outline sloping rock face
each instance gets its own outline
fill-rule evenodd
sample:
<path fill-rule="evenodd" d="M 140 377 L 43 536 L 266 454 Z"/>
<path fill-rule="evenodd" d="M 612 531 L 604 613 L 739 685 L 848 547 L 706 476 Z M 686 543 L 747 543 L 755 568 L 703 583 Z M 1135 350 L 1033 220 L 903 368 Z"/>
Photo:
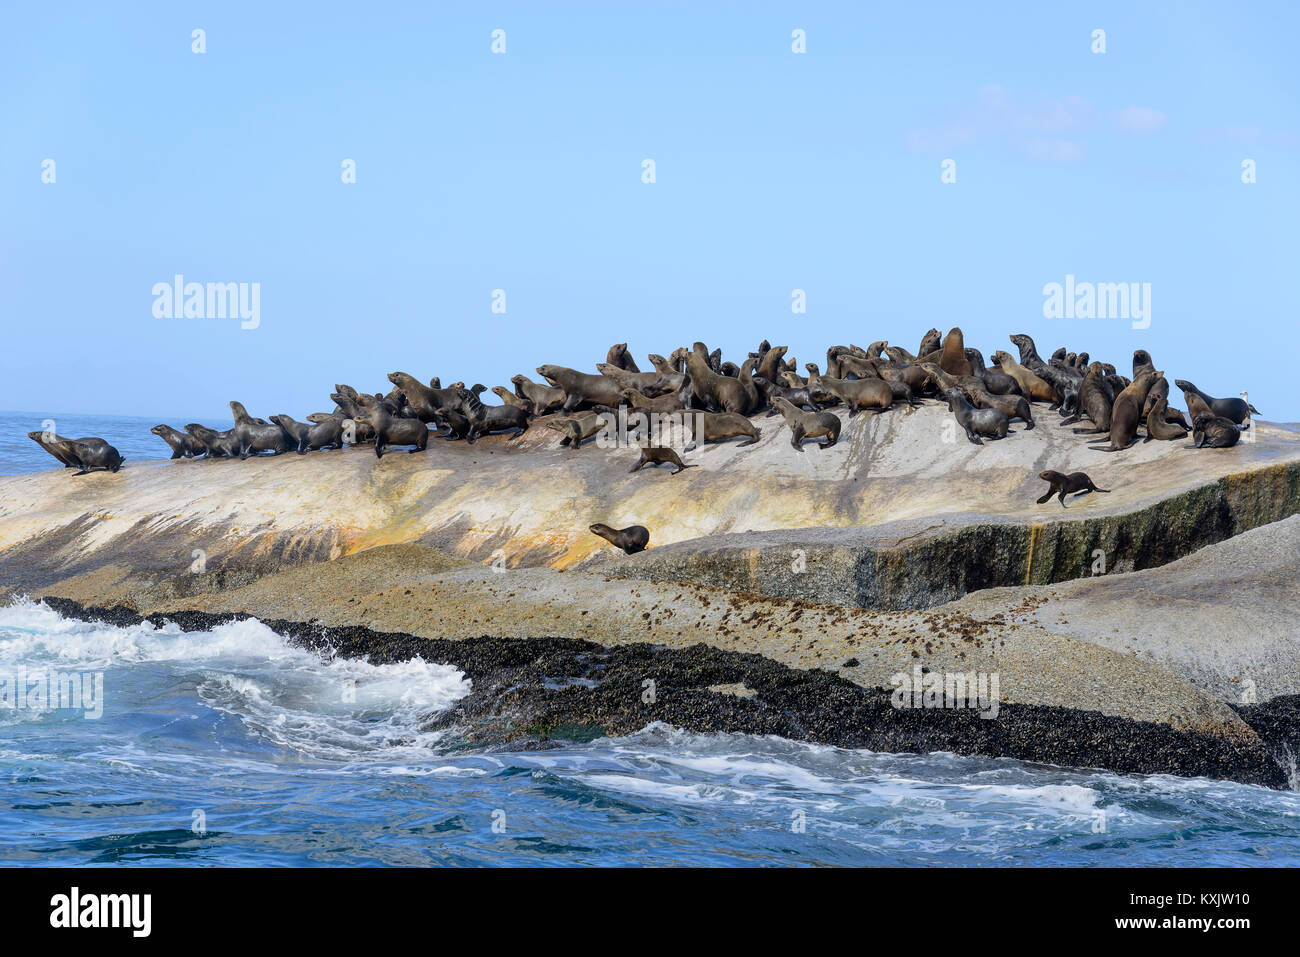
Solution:
<path fill-rule="evenodd" d="M 947 409 L 931 404 L 848 420 L 838 446 L 795 453 L 780 418 L 756 418 L 764 436 L 757 446 L 714 445 L 686 455 L 696 467 L 673 477 L 665 470 L 627 474 L 637 455 L 634 449 L 559 449 L 557 434 L 536 423 L 521 440 L 490 437 L 473 446 L 434 440 L 424 455 L 390 454 L 380 461 L 367 449 L 227 461 L 136 462 L 118 473 L 76 477 L 62 470 L 0 480 L 0 587 L 11 594 L 86 575 L 132 580 L 180 596 L 245 584 L 272 572 L 400 542 L 433 546 L 465 559 L 510 567 L 599 568 L 613 574 L 692 581 L 814 601 L 890 609 L 928 607 L 980 588 L 1060 581 L 1092 574 L 1100 551 L 1107 571 L 1155 567 L 1214 542 L 1300 511 L 1300 433 L 1257 422 L 1250 441 L 1228 450 L 1192 450 L 1188 442 L 1150 442 L 1116 454 L 1096 450 L 1042 409 L 1038 427 L 977 448 L 955 432 Z M 1046 487 L 1036 474 L 1046 469 L 1087 471 L 1108 493 L 1075 498 L 1069 508 L 1034 502 Z M 651 550 L 627 561 L 585 529 L 597 520 L 618 527 L 639 523 L 651 529 Z"/>

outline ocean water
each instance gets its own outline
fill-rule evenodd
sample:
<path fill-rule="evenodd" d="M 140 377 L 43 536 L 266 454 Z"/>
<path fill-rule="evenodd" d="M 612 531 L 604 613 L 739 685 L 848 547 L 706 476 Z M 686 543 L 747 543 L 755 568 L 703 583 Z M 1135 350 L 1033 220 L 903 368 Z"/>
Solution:
<path fill-rule="evenodd" d="M 125 628 L 67 620 L 43 605 L 21 602 L 0 610 L 0 681 L 57 676 L 91 692 L 77 709 L 0 708 L 0 865 L 567 865 L 1216 865 L 1295 866 L 1300 864 L 1300 794 L 1210 780 L 1108 774 L 946 754 L 893 756 L 742 735 L 698 735 L 654 725 L 632 736 L 520 753 L 479 750 L 448 734 L 421 731 L 425 717 L 469 692 L 468 680 L 449 666 L 419 660 L 383 666 L 325 658 L 292 646 L 255 619 L 187 635 L 172 626 Z"/>
<path fill-rule="evenodd" d="M 150 429 L 161 423 L 182 430 L 185 424 L 198 421 L 218 429 L 230 428 L 232 423 L 228 412 L 223 415 L 144 418 L 123 416 L 22 412 L 0 411 L 0 476 L 20 474 L 63 467 L 57 461 L 27 436 L 28 432 L 45 430 L 50 422 L 59 435 L 69 438 L 102 437 L 117 449 L 126 458 L 126 468 L 133 462 L 171 458 L 171 450 L 161 438 L 151 433 Z"/>

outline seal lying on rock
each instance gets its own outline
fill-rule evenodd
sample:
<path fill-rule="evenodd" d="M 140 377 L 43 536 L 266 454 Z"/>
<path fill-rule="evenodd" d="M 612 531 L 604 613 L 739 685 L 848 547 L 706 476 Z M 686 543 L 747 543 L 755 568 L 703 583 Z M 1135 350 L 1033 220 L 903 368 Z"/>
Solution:
<path fill-rule="evenodd" d="M 32 431 L 26 435 L 66 466 L 80 469 L 74 475 L 82 475 L 94 470 L 105 470 L 116 473 L 124 461 L 117 449 L 98 436 L 78 439 L 66 439 L 50 431 Z"/>
<path fill-rule="evenodd" d="M 1196 448 L 1227 448 L 1236 445 L 1241 436 L 1242 428 L 1229 418 L 1204 413 L 1195 417 L 1193 424 L 1193 436 Z"/>
<path fill-rule="evenodd" d="M 1147 436 L 1143 441 L 1144 443 L 1154 440 L 1174 440 L 1183 439 L 1189 431 L 1180 424 L 1166 420 L 1167 408 L 1167 401 L 1166 397 L 1159 397 L 1146 416 Z"/>
<path fill-rule="evenodd" d="M 622 550 L 629 555 L 642 551 L 646 548 L 649 540 L 649 530 L 643 526 L 635 525 L 622 529 L 614 529 L 605 524 L 597 523 L 589 526 L 589 530 Z"/>
<path fill-rule="evenodd" d="M 807 413 L 797 408 L 787 399 L 778 397 L 773 400 L 774 407 L 781 413 L 791 430 L 791 444 L 796 451 L 802 451 L 803 440 L 808 437 L 825 437 L 826 441 L 820 444 L 821 449 L 829 448 L 836 444 L 842 428 L 841 420 L 833 413 L 822 411 Z"/>
<path fill-rule="evenodd" d="M 1037 499 L 1037 504 L 1045 504 L 1053 495 L 1057 495 L 1062 507 L 1066 507 L 1064 499 L 1067 494 L 1082 494 L 1090 492 L 1099 492 L 1106 493 L 1110 491 L 1096 486 L 1088 475 L 1082 472 L 1074 472 L 1065 474 L 1052 470 L 1047 470 L 1040 473 L 1039 478 L 1049 482 L 1049 489 L 1044 495 Z"/>
<path fill-rule="evenodd" d="M 691 443 L 683 450 L 689 452 L 702 443 L 719 441 L 742 435 L 749 436 L 747 441 L 739 443 L 738 448 L 754 444 L 759 440 L 761 433 L 744 415 L 726 412 L 718 413 L 696 411 L 683 417 L 685 429 L 692 438 Z"/>
<path fill-rule="evenodd" d="M 165 424 L 161 424 L 154 427 L 149 431 L 163 439 L 172 450 L 171 458 L 176 459 L 184 457 L 189 458 L 205 454 L 207 450 L 203 443 L 190 434 L 179 431 Z"/>
<path fill-rule="evenodd" d="M 944 391 L 950 409 L 972 443 L 982 445 L 981 436 L 997 439 L 1005 437 L 1008 433 L 1009 420 L 1006 414 L 996 409 L 976 409 L 967 401 L 960 388 L 951 388 Z"/>
<path fill-rule="evenodd" d="M 638 462 L 629 469 L 629 473 L 634 473 L 647 465 L 656 466 L 667 462 L 677 467 L 670 473 L 674 475 L 689 468 L 698 466 L 684 464 L 677 452 L 672 447 L 647 445 L 640 447 L 640 456 Z"/>

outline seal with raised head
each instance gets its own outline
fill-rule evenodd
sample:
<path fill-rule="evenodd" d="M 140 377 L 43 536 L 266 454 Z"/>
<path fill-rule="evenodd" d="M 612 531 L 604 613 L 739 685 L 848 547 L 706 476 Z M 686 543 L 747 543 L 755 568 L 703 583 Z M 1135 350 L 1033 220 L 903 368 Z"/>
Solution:
<path fill-rule="evenodd" d="M 743 415 L 749 411 L 750 396 L 744 385 L 737 379 L 715 372 L 711 366 L 707 347 L 701 342 L 695 342 L 690 352 L 686 354 L 686 361 L 696 398 L 708 409 Z"/>
<path fill-rule="evenodd" d="M 527 413 L 515 406 L 509 405 L 487 406 L 482 403 L 479 397 L 486 388 L 480 384 L 475 384 L 472 389 L 459 389 L 460 410 L 469 422 L 471 429 L 467 438 L 471 445 L 479 436 L 496 432 L 513 431 L 511 438 L 518 438 L 529 426 Z"/>
<path fill-rule="evenodd" d="M 818 445 L 825 450 L 835 445 L 841 432 L 842 424 L 839 418 L 832 413 L 821 411 L 808 413 L 797 408 L 787 399 L 778 397 L 773 400 L 773 406 L 780 412 L 791 431 L 791 445 L 797 451 L 803 451 L 803 441 L 809 437 L 816 438 L 823 437 L 827 440 Z"/>
<path fill-rule="evenodd" d="M 1094 425 L 1092 429 L 1073 429 L 1076 434 L 1103 432 L 1109 433 L 1114 396 L 1101 363 L 1095 362 L 1090 365 L 1079 389 L 1077 405 L 1072 416 L 1062 421 L 1064 425 L 1077 420 L 1086 415 Z"/>
<path fill-rule="evenodd" d="M 1143 442 L 1148 442 L 1154 440 L 1177 440 L 1186 437 L 1189 431 L 1180 424 L 1166 420 L 1167 408 L 1167 401 L 1166 397 L 1159 397 L 1146 416 L 1147 435 Z"/>
<path fill-rule="evenodd" d="M 182 432 L 164 424 L 160 424 L 149 430 L 165 441 L 172 451 L 171 459 L 190 458 L 200 455 L 206 454 L 206 446 L 192 435 Z"/>
<path fill-rule="evenodd" d="M 429 431 L 425 422 L 419 418 L 393 417 L 379 398 L 363 394 L 359 399 L 363 411 L 375 433 L 374 445 L 376 456 L 381 458 L 389 445 L 411 445 L 410 453 L 424 451 L 427 446 Z"/>
<path fill-rule="evenodd" d="M 234 429 L 219 432 L 198 423 L 190 423 L 185 426 L 186 431 L 201 443 L 207 451 L 207 458 L 228 458 L 236 456 L 239 450 L 239 445 Z"/>
<path fill-rule="evenodd" d="M 998 409 L 976 409 L 967 401 L 960 388 L 949 388 L 944 391 L 949 407 L 957 421 L 964 429 L 968 438 L 973 444 L 982 445 L 981 436 L 996 439 L 1004 438 L 1008 434 L 1009 418 Z"/>
<path fill-rule="evenodd" d="M 327 417 L 320 422 L 312 424 L 300 423 L 287 414 L 271 415 L 271 420 L 281 428 L 295 445 L 297 453 L 301 455 L 310 450 L 318 450 L 330 448 L 343 449 L 342 430 L 342 420 L 336 417 Z"/>
<path fill-rule="evenodd" d="M 836 400 L 842 401 L 848 407 L 850 418 L 862 409 L 874 409 L 885 411 L 891 408 L 895 399 L 894 392 L 890 384 L 879 378 L 869 378 L 846 380 L 820 375 L 815 364 L 808 363 L 805 368 L 810 372 L 807 387 L 810 398 L 819 403 L 832 403 Z"/>
<path fill-rule="evenodd" d="M 435 421 L 439 412 L 458 408 L 459 396 L 457 387 L 437 388 L 428 387 L 407 372 L 395 371 L 387 375 L 388 380 L 402 392 L 408 405 L 418 419 L 426 423 Z"/>
<path fill-rule="evenodd" d="M 1076 472 L 1065 474 L 1052 470 L 1047 470 L 1040 473 L 1039 477 L 1049 483 L 1049 489 L 1045 494 L 1036 500 L 1038 504 L 1045 504 L 1053 495 L 1057 495 L 1062 507 L 1066 507 L 1064 499 L 1067 494 L 1085 494 L 1091 492 L 1109 493 L 1109 490 L 1097 487 L 1086 473 Z"/>
<path fill-rule="evenodd" d="M 531 404 L 533 416 L 542 416 L 559 409 L 565 399 L 564 389 L 536 382 L 521 374 L 517 374 L 511 378 L 517 396 Z"/>
<path fill-rule="evenodd" d="M 680 388 L 684 375 L 679 373 L 664 374 L 657 370 L 648 372 L 630 372 L 606 363 L 598 363 L 597 368 L 601 375 L 615 380 L 621 389 L 633 388 L 651 397 L 673 392 Z"/>
<path fill-rule="evenodd" d="M 698 466 L 685 464 L 675 450 L 668 446 L 648 445 L 639 446 L 640 455 L 637 463 L 629 469 L 629 473 L 634 473 L 648 465 L 656 467 L 661 464 L 667 463 L 676 466 L 670 474 L 674 475 L 689 468 Z"/>
<path fill-rule="evenodd" d="M 999 350 L 992 354 L 1001 371 L 1015 379 L 1019 385 L 1021 392 L 1032 401 L 1045 401 L 1051 403 L 1059 403 L 1062 397 L 1053 386 L 1040 376 L 1019 363 L 1007 352 Z"/>
<path fill-rule="evenodd" d="M 1193 424 L 1193 436 L 1195 448 L 1228 448 L 1236 445 L 1243 433 L 1241 427 L 1227 417 L 1210 414 L 1202 414 L 1195 417 Z"/>
<path fill-rule="evenodd" d="M 521 398 L 514 393 L 502 386 L 494 386 L 491 391 L 499 397 L 503 403 L 520 409 L 527 414 L 531 414 L 532 410 L 532 402 L 526 399 Z"/>
<path fill-rule="evenodd" d="M 1154 383 L 1163 376 L 1163 372 L 1145 368 L 1116 398 L 1111 412 L 1110 445 L 1105 451 L 1116 452 L 1127 448 L 1135 442 L 1137 429 L 1143 420 L 1141 414 L 1147 394 Z M 1101 447 L 1089 446 L 1096 449 Z"/>
<path fill-rule="evenodd" d="M 240 402 L 232 400 L 229 404 L 234 420 L 234 432 L 238 447 L 238 455 L 240 459 L 247 459 L 250 454 L 261 451 L 269 451 L 277 455 L 290 450 L 290 439 L 279 425 L 253 418 Z"/>
<path fill-rule="evenodd" d="M 603 523 L 597 523 L 589 526 L 589 531 L 604 539 L 620 549 L 626 554 L 630 555 L 642 551 L 647 547 L 649 539 L 649 531 L 645 526 L 633 525 L 623 529 L 615 529 Z"/>
<path fill-rule="evenodd" d="M 607 376 L 584 373 L 571 368 L 553 364 L 544 364 L 537 367 L 537 373 L 554 386 L 563 390 L 565 398 L 560 410 L 565 413 L 571 413 L 584 403 L 616 408 L 620 400 L 621 387 L 616 380 Z"/>
<path fill-rule="evenodd" d="M 958 376 L 967 376 L 973 374 L 973 369 L 969 360 L 966 356 L 962 330 L 958 327 L 953 327 L 943 341 L 939 360 L 937 364 L 947 373 Z"/>
<path fill-rule="evenodd" d="M 639 373 L 640 371 L 635 360 L 628 351 L 628 344 L 624 342 L 611 346 L 607 354 L 606 363 L 628 372 Z"/>
<path fill-rule="evenodd" d="M 1178 379 L 1174 382 L 1186 395 L 1196 395 L 1214 416 L 1220 416 L 1231 420 L 1233 424 L 1240 426 L 1250 414 L 1259 415 L 1259 411 L 1247 401 L 1238 397 L 1222 398 L 1215 398 L 1198 389 L 1194 384 L 1187 380 Z M 1196 418 L 1196 413 L 1192 408 L 1192 401 L 1188 398 L 1189 412 Z"/>
<path fill-rule="evenodd" d="M 125 461 L 116 448 L 100 437 L 88 437 L 77 439 L 64 438 L 51 431 L 32 431 L 26 435 L 65 466 L 80 469 L 73 475 L 83 475 L 96 470 L 105 470 L 116 473 Z"/>

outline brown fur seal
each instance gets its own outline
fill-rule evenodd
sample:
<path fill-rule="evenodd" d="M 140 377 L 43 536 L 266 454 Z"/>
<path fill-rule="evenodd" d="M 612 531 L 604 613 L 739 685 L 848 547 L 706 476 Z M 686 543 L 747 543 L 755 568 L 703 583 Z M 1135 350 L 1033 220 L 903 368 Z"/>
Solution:
<path fill-rule="evenodd" d="M 957 421 L 964 429 L 968 438 L 973 444 L 982 445 L 981 436 L 997 439 L 1005 437 L 1008 433 L 1008 416 L 996 409 L 976 409 L 967 401 L 959 387 L 945 390 L 944 395 Z"/>
<path fill-rule="evenodd" d="M 841 401 L 848 407 L 850 418 L 862 409 L 876 409 L 883 411 L 891 409 L 895 396 L 890 384 L 881 379 L 862 379 L 846 380 L 820 375 L 815 364 L 810 363 L 805 366 L 810 373 L 807 385 L 808 393 L 815 402 L 832 404 L 835 399 Z"/>
<path fill-rule="evenodd" d="M 803 412 L 786 399 L 778 397 L 773 400 L 773 406 L 784 418 L 791 431 L 791 445 L 797 451 L 803 451 L 803 441 L 808 437 L 825 437 L 826 441 L 818 444 L 824 449 L 835 446 L 841 431 L 842 424 L 839 418 L 832 413 L 821 411 L 810 413 Z"/>
<path fill-rule="evenodd" d="M 487 406 L 481 402 L 480 395 L 486 388 L 480 384 L 476 384 L 470 389 L 458 389 L 460 400 L 459 410 L 470 424 L 470 431 L 467 437 L 471 445 L 479 436 L 498 432 L 513 431 L 511 438 L 517 438 L 528 429 L 529 423 L 527 413 L 513 404 Z"/>
<path fill-rule="evenodd" d="M 600 414 L 590 412 L 574 417 L 558 417 L 546 423 L 546 428 L 559 432 L 563 437 L 559 444 L 575 450 L 580 448 L 582 442 L 601 431 L 606 426 L 606 421 Z"/>
<path fill-rule="evenodd" d="M 1132 445 L 1136 439 L 1137 428 L 1142 421 L 1141 412 L 1144 406 L 1147 393 L 1163 372 L 1146 369 L 1116 397 L 1111 413 L 1110 446 L 1105 451 L 1115 452 L 1125 449 Z"/>
<path fill-rule="evenodd" d="M 239 446 L 233 429 L 219 432 L 197 423 L 186 424 L 185 430 L 203 444 L 207 451 L 207 458 L 233 457 L 238 454 Z"/>
<path fill-rule="evenodd" d="M 1088 475 L 1082 472 L 1076 472 L 1065 474 L 1051 470 L 1040 472 L 1039 478 L 1049 482 L 1049 489 L 1044 495 L 1037 499 L 1037 504 L 1045 504 L 1053 495 L 1057 495 L 1062 507 L 1066 507 L 1064 499 L 1067 494 L 1095 492 L 1107 493 L 1110 491 L 1096 486 Z"/>
<path fill-rule="evenodd" d="M 941 349 L 942 341 L 942 335 L 937 328 L 932 328 L 923 336 L 918 349 L 918 356 L 924 356 Z"/>
<path fill-rule="evenodd" d="M 366 418 L 375 431 L 374 447 L 376 456 L 381 458 L 389 445 L 413 445 L 409 453 L 424 451 L 427 446 L 429 431 L 425 422 L 419 418 L 392 417 L 380 399 L 367 395 L 361 395 L 359 401 Z"/>
<path fill-rule="evenodd" d="M 164 424 L 153 427 L 150 431 L 163 439 L 172 450 L 171 458 L 176 459 L 184 457 L 189 458 L 205 454 L 207 449 L 200 441 L 190 434 L 182 432 Z"/>
<path fill-rule="evenodd" d="M 938 364 L 944 371 L 952 375 L 965 376 L 973 374 L 973 369 L 970 362 L 966 356 L 962 330 L 958 327 L 953 327 L 944 339 Z"/>
<path fill-rule="evenodd" d="M 649 530 L 643 526 L 635 525 L 622 529 L 614 529 L 602 523 L 589 525 L 589 530 L 622 550 L 626 554 L 631 555 L 642 551 L 647 547 L 649 539 Z"/>
<path fill-rule="evenodd" d="M 456 387 L 440 388 L 429 388 L 406 372 L 397 371 L 388 374 L 387 378 L 402 392 L 415 417 L 426 423 L 435 421 L 437 414 L 446 409 L 456 409 L 458 402 L 458 393 Z"/>
<path fill-rule="evenodd" d="M 583 404 L 616 407 L 620 400 L 621 387 L 616 380 L 606 376 L 584 373 L 571 368 L 553 364 L 545 364 L 537 367 L 537 373 L 554 386 L 563 390 L 565 398 L 560 410 L 566 414 L 575 411 Z"/>
<path fill-rule="evenodd" d="M 558 409 L 563 404 L 565 397 L 564 390 L 556 387 L 535 382 L 520 373 L 511 378 L 517 396 L 531 404 L 533 416 L 542 416 Z"/>
<path fill-rule="evenodd" d="M 1019 363 L 1005 351 L 1000 350 L 995 352 L 993 357 L 1002 371 L 1016 380 L 1022 393 L 1032 401 L 1044 401 L 1058 404 L 1062 398 L 1054 387 L 1041 377 Z"/>
<path fill-rule="evenodd" d="M 677 373 L 664 374 L 657 371 L 645 372 L 630 372 L 606 363 L 598 363 L 597 368 L 601 375 L 611 378 L 618 382 L 620 389 L 635 389 L 651 397 L 678 391 L 685 375 Z"/>
<path fill-rule="evenodd" d="M 531 401 L 520 397 L 514 393 L 502 386 L 494 386 L 491 391 L 499 397 L 503 403 L 520 409 L 527 414 L 531 414 L 533 410 Z"/>
<path fill-rule="evenodd" d="M 743 415 L 749 411 L 749 393 L 739 380 L 714 372 L 710 365 L 706 345 L 697 341 L 685 358 L 697 399 L 708 409 Z"/>
<path fill-rule="evenodd" d="M 606 363 L 632 373 L 639 373 L 640 371 L 634 359 L 628 351 L 628 344 L 624 342 L 611 346 L 607 354 Z"/>
<path fill-rule="evenodd" d="M 1174 382 L 1186 395 L 1195 394 L 1214 416 L 1220 416 L 1231 420 L 1233 424 L 1240 426 L 1250 414 L 1259 415 L 1258 409 L 1242 398 L 1215 398 L 1199 390 L 1194 384 L 1187 380 L 1178 379 Z M 1189 411 L 1195 419 L 1197 413 L 1192 409 L 1190 399 L 1188 399 Z"/>
<path fill-rule="evenodd" d="M 689 452 L 701 444 L 720 441 L 742 435 L 748 437 L 747 441 L 739 443 L 738 448 L 754 444 L 759 440 L 761 433 L 745 416 L 731 412 L 715 413 L 698 411 L 684 416 L 685 431 L 692 437 L 691 443 L 683 450 Z"/>
<path fill-rule="evenodd" d="M 1153 440 L 1178 440 L 1186 437 L 1189 431 L 1178 424 L 1166 421 L 1167 399 L 1161 396 L 1151 408 L 1146 417 L 1147 435 L 1143 443 Z"/>
<path fill-rule="evenodd" d="M 1196 448 L 1230 448 L 1238 443 L 1243 430 L 1229 418 L 1210 414 L 1201 414 L 1194 419 L 1193 428 L 1193 437 Z"/>
<path fill-rule="evenodd" d="M 620 395 L 631 408 L 649 412 L 667 413 L 681 411 L 687 408 L 692 393 L 689 376 L 684 376 L 682 385 L 679 391 L 651 398 L 632 388 L 625 388 Z"/>
<path fill-rule="evenodd" d="M 1080 386 L 1077 406 L 1073 416 L 1064 420 L 1063 425 L 1075 421 L 1086 415 L 1093 424 L 1093 428 L 1073 430 L 1079 434 L 1097 432 L 1109 433 L 1114 397 L 1101 363 L 1097 362 L 1090 365 Z"/>
<path fill-rule="evenodd" d="M 64 438 L 51 431 L 32 431 L 26 435 L 65 466 L 79 469 L 74 475 L 83 475 L 96 470 L 105 470 L 116 473 L 125 461 L 116 448 L 100 437 L 88 437 L 77 439 Z"/>
<path fill-rule="evenodd" d="M 287 451 L 292 447 L 289 438 L 279 425 L 250 417 L 242 403 L 233 400 L 229 403 L 235 423 L 234 431 L 239 447 L 238 454 L 240 459 L 246 459 L 249 455 L 259 451 L 269 451 L 276 455 Z"/>
<path fill-rule="evenodd" d="M 310 425 L 298 422 L 286 414 L 271 416 L 271 421 L 279 425 L 293 444 L 298 454 L 304 454 L 309 450 L 317 450 L 331 448 L 343 449 L 342 420 L 332 416 L 319 423 Z"/>
<path fill-rule="evenodd" d="M 638 462 L 629 469 L 629 473 L 634 473 L 647 465 L 656 466 L 665 463 L 671 464 L 677 467 L 670 473 L 674 475 L 688 468 L 697 466 L 684 464 L 677 452 L 670 447 L 664 446 L 645 445 L 640 447 L 640 456 Z"/>

